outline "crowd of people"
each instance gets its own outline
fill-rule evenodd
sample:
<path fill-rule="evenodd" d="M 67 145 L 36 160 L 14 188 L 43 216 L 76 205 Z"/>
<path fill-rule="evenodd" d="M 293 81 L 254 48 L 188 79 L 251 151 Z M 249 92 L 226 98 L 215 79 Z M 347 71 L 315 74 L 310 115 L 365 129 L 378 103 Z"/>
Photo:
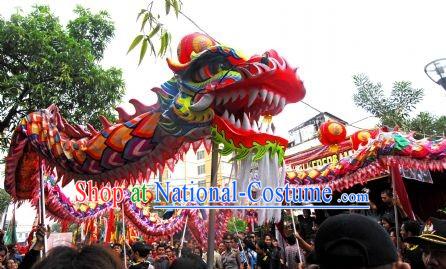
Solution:
<path fill-rule="evenodd" d="M 299 215 L 295 223 L 285 221 L 277 238 L 272 233 L 239 232 L 225 235 L 222 242 L 214 247 L 212 267 L 218 269 L 300 269 L 304 268 L 337 269 L 386 269 L 407 268 L 446 269 L 446 220 L 431 218 L 425 223 L 409 220 L 403 210 L 394 211 L 394 205 L 401 209 L 389 190 L 384 190 L 381 194 L 381 206 L 373 207 L 366 215 L 355 212 L 339 212 L 330 216 L 317 211 L 312 214 L 310 210 L 304 210 L 303 215 Z M 96 246 L 58 247 L 51 249 L 44 259 L 40 259 L 40 252 L 44 247 L 44 238 L 48 231 L 42 226 L 37 230 L 35 243 L 24 256 L 19 254 L 14 245 L 6 246 L 0 244 L 0 268 L 15 269 L 46 268 L 50 269 L 75 268 L 103 269 L 107 268 L 144 269 L 177 269 L 208 268 L 206 250 L 194 241 L 174 241 L 161 238 L 150 244 L 141 240 L 130 245 L 113 244 L 108 246 Z M 397 228 L 395 223 L 400 223 Z"/>

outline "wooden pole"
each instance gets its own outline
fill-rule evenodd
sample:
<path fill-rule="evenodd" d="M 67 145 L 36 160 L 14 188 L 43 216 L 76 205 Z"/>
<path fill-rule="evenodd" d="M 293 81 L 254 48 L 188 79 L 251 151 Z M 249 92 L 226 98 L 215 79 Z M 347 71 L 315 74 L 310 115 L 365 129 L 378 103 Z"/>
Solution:
<path fill-rule="evenodd" d="M 183 230 L 180 246 L 179 257 L 181 257 L 182 253 L 183 247 L 186 231 L 188 220 L 188 216 L 187 214 Z"/>
<path fill-rule="evenodd" d="M 207 265 L 209 269 L 214 269 L 214 260 L 215 238 L 215 209 L 209 209 L 208 235 L 208 239 L 207 258 Z M 218 159 L 218 144 L 214 142 L 212 143 L 211 176 L 211 187 L 217 187 L 217 181 Z"/>
<path fill-rule="evenodd" d="M 46 230 L 45 217 L 45 191 L 44 186 L 45 188 L 44 176 L 42 166 L 42 159 L 43 158 L 39 157 L 39 162 L 40 182 L 40 189 L 39 210 L 39 222 Z M 44 247 L 40 254 L 41 257 L 44 257 L 46 255 L 47 245 L 47 238 L 45 234 L 44 239 Z"/>
<path fill-rule="evenodd" d="M 296 226 L 294 216 L 294 210 L 292 209 L 290 209 L 291 212 L 292 222 L 294 234 L 295 236 L 297 233 Z M 302 258 L 301 251 L 298 239 L 296 243 L 297 244 L 299 259 L 299 263 L 304 263 L 303 259 Z M 291 207 L 291 202 L 290 205 Z"/>
<path fill-rule="evenodd" d="M 395 202 L 395 199 L 397 199 L 397 194 L 395 188 L 395 177 L 394 173 L 398 172 L 399 174 L 399 169 L 395 168 L 396 167 L 391 167 L 391 172 L 390 170 L 392 182 L 393 196 L 394 201 L 393 201 L 395 220 L 395 229 L 397 244 L 397 250 L 399 254 L 401 249 L 400 247 L 399 232 L 399 228 L 398 211 L 397 206 Z"/>
<path fill-rule="evenodd" d="M 5 209 L 3 216 L 3 220 L 1 221 L 3 221 L 2 228 L 4 232 L 6 228 L 6 222 L 8 214 L 9 209 L 9 205 L 11 204 L 8 204 Z"/>
<path fill-rule="evenodd" d="M 125 221 L 124 204 L 124 202 L 122 202 L 122 211 L 121 209 L 122 217 L 122 228 L 124 244 L 123 245 L 124 265 L 124 268 L 127 268 L 127 264 L 126 247 L 126 238 Z"/>

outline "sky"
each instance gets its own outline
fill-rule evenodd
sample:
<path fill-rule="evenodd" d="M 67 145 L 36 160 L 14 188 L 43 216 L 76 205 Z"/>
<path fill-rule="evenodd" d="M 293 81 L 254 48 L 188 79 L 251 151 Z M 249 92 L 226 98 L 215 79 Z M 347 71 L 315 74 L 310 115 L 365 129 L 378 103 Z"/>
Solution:
<path fill-rule="evenodd" d="M 268 1 L 264 0 L 184 1 L 184 12 L 219 42 L 242 51 L 245 55 L 260 54 L 269 49 L 275 49 L 292 65 L 298 68 L 298 73 L 303 81 L 307 91 L 304 101 L 322 111 L 327 111 L 348 122 L 354 122 L 370 115 L 354 105 L 352 97 L 355 90 L 352 80 L 354 74 L 365 73 L 374 81 L 382 82 L 385 89 L 390 89 L 394 81 L 407 80 L 412 82 L 415 88 L 425 88 L 425 96 L 416 111 L 428 111 L 437 115 L 444 115 L 444 104 L 446 100 L 446 92 L 427 77 L 423 71 L 426 64 L 435 59 L 446 57 L 446 37 L 442 31 L 446 1 L 427 0 L 423 1 L 386 1 L 382 0 L 342 1 L 319 0 L 307 1 Z M 155 94 L 149 91 L 172 76 L 164 60 L 146 56 L 142 64 L 138 66 L 138 51 L 127 54 L 127 50 L 134 37 L 139 33 L 140 23 L 135 20 L 140 9 L 145 7 L 149 1 L 134 0 L 128 1 L 23 1 L 10 1 L 0 1 L 0 15 L 6 19 L 19 8 L 27 13 L 34 4 L 48 4 L 64 25 L 75 16 L 71 11 L 78 4 L 96 11 L 103 9 L 108 11 L 116 27 L 115 37 L 108 46 L 101 64 L 106 67 L 114 66 L 122 69 L 126 87 L 124 102 L 136 97 L 148 105 L 156 102 Z M 301 103 L 289 104 L 274 120 L 279 134 L 285 136 L 288 130 L 315 115 L 316 111 Z M 180 15 L 178 20 L 172 17 L 163 21 L 173 33 L 172 52 L 176 53 L 176 46 L 181 37 L 198 29 Z M 354 124 L 360 127 L 371 127 L 368 120 Z M 164 1 L 156 1 L 162 8 Z"/>

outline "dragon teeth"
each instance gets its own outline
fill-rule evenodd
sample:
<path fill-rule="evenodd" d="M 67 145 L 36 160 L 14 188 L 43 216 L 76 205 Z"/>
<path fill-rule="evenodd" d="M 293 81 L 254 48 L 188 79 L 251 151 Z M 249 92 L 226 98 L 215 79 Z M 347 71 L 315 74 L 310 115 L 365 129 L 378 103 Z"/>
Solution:
<path fill-rule="evenodd" d="M 268 124 L 268 126 L 266 130 L 266 133 L 273 135 L 273 131 L 272 124 Z"/>
<path fill-rule="evenodd" d="M 256 132 L 260 131 L 259 130 L 257 122 L 254 120 L 252 124 L 252 129 Z"/>
<path fill-rule="evenodd" d="M 251 125 L 248 117 L 246 113 L 244 113 L 243 117 L 242 128 L 245 130 L 249 130 L 251 129 Z"/>
<path fill-rule="evenodd" d="M 279 103 L 280 99 L 281 98 L 279 94 L 275 94 L 273 99 L 274 103 L 274 105 L 276 108 Z"/>
<path fill-rule="evenodd" d="M 220 96 L 216 96 L 215 100 L 215 104 L 216 106 L 220 105 L 221 101 L 222 103 L 223 98 Z"/>
<path fill-rule="evenodd" d="M 227 110 L 226 109 L 222 117 L 226 119 L 229 119 L 229 114 Z"/>
<path fill-rule="evenodd" d="M 234 92 L 233 94 L 232 92 L 231 101 L 232 102 L 233 102 L 237 100 L 239 96 L 239 92 Z"/>
<path fill-rule="evenodd" d="M 274 97 L 274 93 L 272 92 L 268 92 L 267 99 L 267 104 L 271 105 L 269 104 L 271 104 Z"/>
<path fill-rule="evenodd" d="M 266 89 L 262 89 L 260 93 L 260 98 L 262 102 L 264 102 L 267 96 L 268 92 Z"/>
<path fill-rule="evenodd" d="M 258 91 L 259 92 L 256 88 L 255 90 L 251 90 L 250 95 L 249 93 L 248 106 L 249 107 L 253 104 L 256 99 L 258 95 Z"/>
<path fill-rule="evenodd" d="M 236 121 L 235 123 L 235 117 L 232 113 L 229 118 L 230 122 L 235 125 Z"/>
<path fill-rule="evenodd" d="M 281 97 L 280 99 L 280 103 L 279 103 L 281 108 L 283 109 L 284 108 L 286 104 L 286 100 L 285 97 Z"/>
<path fill-rule="evenodd" d="M 237 119 L 236 123 L 235 124 L 235 125 L 237 128 L 241 128 L 241 124 L 240 119 Z"/>
<path fill-rule="evenodd" d="M 239 93 L 240 95 L 240 99 L 243 99 L 246 95 L 246 91 L 245 90 L 241 90 Z"/>
<path fill-rule="evenodd" d="M 225 95 L 223 98 L 222 106 L 223 105 L 224 105 L 228 102 L 231 97 L 231 95 L 227 94 L 229 95 Z"/>

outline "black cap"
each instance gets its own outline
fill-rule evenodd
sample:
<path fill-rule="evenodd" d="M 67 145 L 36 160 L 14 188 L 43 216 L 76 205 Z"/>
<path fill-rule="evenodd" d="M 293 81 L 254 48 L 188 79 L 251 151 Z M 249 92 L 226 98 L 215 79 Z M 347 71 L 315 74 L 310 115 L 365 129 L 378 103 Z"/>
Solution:
<path fill-rule="evenodd" d="M 331 217 L 322 223 L 316 235 L 315 242 L 315 254 L 317 261 L 321 268 L 337 268 L 360 267 L 374 267 L 393 263 L 397 261 L 397 251 L 388 234 L 376 221 L 362 215 L 354 214 L 343 214 Z"/>
<path fill-rule="evenodd" d="M 435 218 L 430 218 L 427 222 L 421 235 L 414 237 L 410 237 L 405 240 L 406 242 L 421 246 L 421 247 L 425 247 L 441 249 L 446 249 L 446 220 L 442 220 Z"/>

